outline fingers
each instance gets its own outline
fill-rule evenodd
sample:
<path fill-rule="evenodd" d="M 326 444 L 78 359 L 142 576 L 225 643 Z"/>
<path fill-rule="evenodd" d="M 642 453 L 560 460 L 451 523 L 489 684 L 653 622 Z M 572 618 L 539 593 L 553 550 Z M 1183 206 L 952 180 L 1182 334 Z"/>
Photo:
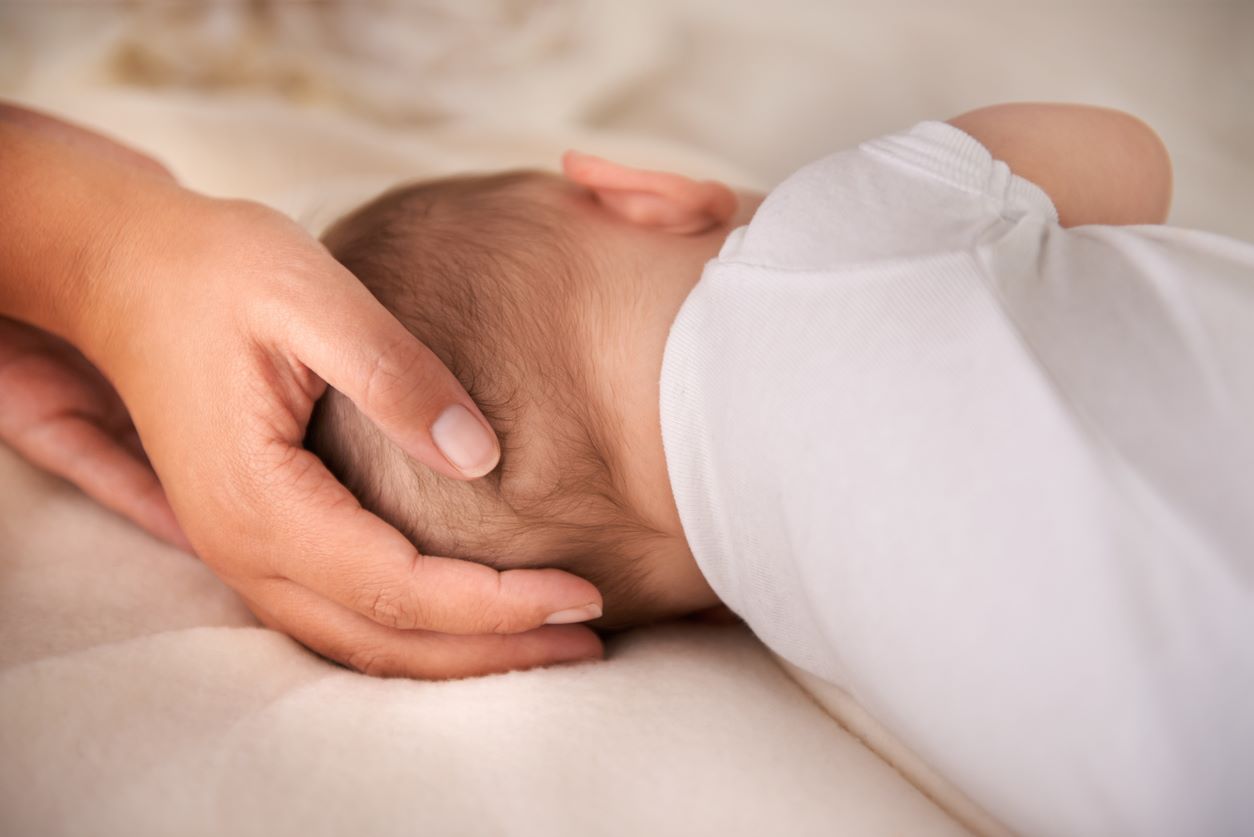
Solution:
<path fill-rule="evenodd" d="M 501 455 L 495 433 L 450 370 L 428 349 L 414 337 L 352 276 L 344 272 L 347 281 L 336 283 L 337 299 L 318 306 L 292 337 L 297 355 L 306 366 L 349 399 L 410 457 L 447 476 L 463 479 L 479 477 L 494 469 Z"/>
<path fill-rule="evenodd" d="M 292 528 L 292 543 L 300 546 L 273 557 L 274 572 L 378 624 L 392 628 L 437 630 L 458 634 L 514 633 L 535 628 L 549 621 L 581 621 L 601 616 L 601 596 L 593 584 L 557 569 L 500 571 L 468 561 L 421 555 L 407 539 L 385 522 L 363 509 L 312 453 L 297 449 L 280 464 L 284 472 L 274 476 L 275 484 L 290 486 L 290 490 L 269 493 L 274 514 Z"/>
<path fill-rule="evenodd" d="M 157 477 L 151 468 L 116 439 L 85 419 L 73 416 L 64 416 L 28 428 L 13 443 L 30 462 L 73 483 L 99 503 L 132 521 L 159 539 L 190 552 L 192 548 L 178 523 Z"/>
<path fill-rule="evenodd" d="M 274 581 L 274 587 L 264 593 L 264 603 L 248 599 L 249 605 L 266 626 L 285 631 L 319 654 L 367 675 L 439 679 L 467 677 L 556 664 L 598 659 L 603 656 L 603 646 L 594 632 L 583 626 L 553 626 L 513 635 L 452 635 L 423 631 L 407 631 L 384 627 L 323 599 L 289 582 Z"/>

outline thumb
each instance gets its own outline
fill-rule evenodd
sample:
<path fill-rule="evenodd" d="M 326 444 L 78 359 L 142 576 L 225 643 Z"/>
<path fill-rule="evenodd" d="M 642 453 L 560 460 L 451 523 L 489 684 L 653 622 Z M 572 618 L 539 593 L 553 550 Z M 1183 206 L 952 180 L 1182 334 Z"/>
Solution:
<path fill-rule="evenodd" d="M 410 457 L 447 476 L 468 480 L 488 474 L 498 463 L 501 449 L 493 430 L 454 375 L 344 268 L 332 261 L 330 268 L 343 274 L 343 280 L 333 283 L 335 299 L 319 300 L 291 337 L 299 360 L 323 380 L 349 398 L 361 412 Z"/>

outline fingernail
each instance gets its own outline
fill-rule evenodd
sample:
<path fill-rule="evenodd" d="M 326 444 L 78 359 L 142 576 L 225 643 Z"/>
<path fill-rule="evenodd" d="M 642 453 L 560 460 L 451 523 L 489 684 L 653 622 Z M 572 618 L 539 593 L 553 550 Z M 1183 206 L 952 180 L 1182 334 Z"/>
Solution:
<path fill-rule="evenodd" d="M 493 434 L 465 407 L 456 404 L 447 408 L 437 419 L 431 427 L 432 438 L 443 455 L 466 476 L 477 477 L 489 473 L 496 465 L 499 458 L 499 451 Z"/>
<path fill-rule="evenodd" d="M 585 606 L 563 610 L 552 614 L 546 619 L 544 624 L 551 625 L 576 623 L 598 618 L 602 615 L 602 606 L 595 604 L 590 604 Z"/>

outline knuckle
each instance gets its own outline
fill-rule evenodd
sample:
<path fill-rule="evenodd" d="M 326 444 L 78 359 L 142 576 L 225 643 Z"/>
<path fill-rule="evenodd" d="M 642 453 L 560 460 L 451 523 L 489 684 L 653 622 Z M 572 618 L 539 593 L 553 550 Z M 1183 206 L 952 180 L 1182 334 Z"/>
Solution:
<path fill-rule="evenodd" d="M 353 651 L 348 654 L 344 661 L 348 667 L 358 672 L 369 676 L 380 677 L 387 677 L 400 672 L 399 662 L 393 655 L 382 649 L 371 647 L 364 647 Z"/>
<path fill-rule="evenodd" d="M 383 585 L 368 593 L 360 610 L 374 622 L 389 627 L 407 629 L 418 627 L 421 623 L 421 615 L 420 608 L 412 596 L 404 590 L 388 585 Z"/>
<path fill-rule="evenodd" d="M 496 585 L 492 596 L 484 603 L 483 622 L 492 626 L 490 633 L 500 635 L 515 633 L 518 629 L 518 621 L 515 615 L 504 605 L 505 597 L 505 572 L 497 574 L 495 580 Z"/>
<path fill-rule="evenodd" d="M 516 632 L 515 620 L 511 618 L 509 614 L 500 607 L 493 604 L 486 607 L 483 617 L 483 625 L 489 626 L 489 632 L 498 635 L 504 635 L 511 634 Z"/>
<path fill-rule="evenodd" d="M 390 341 L 374 359 L 364 377 L 363 405 L 368 412 L 386 417 L 396 414 L 409 414 L 417 407 L 425 410 L 437 391 L 430 364 L 434 358 L 423 350 L 413 337 L 406 335 Z"/>
<path fill-rule="evenodd" d="M 363 397 L 367 410 L 380 411 L 391 406 L 394 402 L 401 387 L 405 386 L 407 379 L 412 371 L 412 362 L 399 342 L 392 340 L 373 360 L 367 374 Z"/>

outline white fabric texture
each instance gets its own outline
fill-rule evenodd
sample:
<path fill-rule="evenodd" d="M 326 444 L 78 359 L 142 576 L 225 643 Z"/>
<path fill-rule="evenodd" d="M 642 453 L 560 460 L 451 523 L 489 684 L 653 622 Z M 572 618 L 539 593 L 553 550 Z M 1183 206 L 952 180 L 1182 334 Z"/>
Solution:
<path fill-rule="evenodd" d="M 451 682 L 384 681 L 357 675 L 318 659 L 285 637 L 259 627 L 232 593 L 195 559 L 155 542 L 0 447 L 0 636 L 0 833 L 7 835 L 207 835 L 332 837 L 338 835 L 561 835 L 726 834 L 867 835 L 968 833 L 814 705 L 744 628 L 688 625 L 634 632 L 610 644 L 610 662 Z"/>
<path fill-rule="evenodd" d="M 668 340 L 661 387 L 665 448 L 680 514 L 698 562 L 717 593 L 783 658 L 845 689 L 910 748 L 1011 828 L 1034 834 L 1237 834 L 1254 819 L 1248 784 L 1254 762 L 1254 515 L 1254 246 L 1210 234 L 1158 226 L 1060 228 L 1050 199 L 963 132 L 942 122 L 927 122 L 806 166 L 771 192 L 751 223 L 732 234 L 682 308 Z"/>

